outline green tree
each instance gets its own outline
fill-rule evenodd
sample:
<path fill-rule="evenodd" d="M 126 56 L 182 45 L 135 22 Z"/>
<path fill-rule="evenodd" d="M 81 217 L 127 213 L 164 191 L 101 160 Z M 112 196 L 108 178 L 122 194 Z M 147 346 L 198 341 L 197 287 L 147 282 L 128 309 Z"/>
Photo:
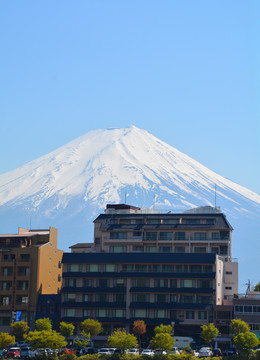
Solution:
<path fill-rule="evenodd" d="M 117 329 L 119 330 L 115 330 L 108 338 L 107 342 L 109 346 L 118 348 L 124 350 L 130 349 L 136 347 L 138 342 L 137 341 L 137 337 L 132 334 L 126 334 L 126 332 L 125 330 L 121 330 Z"/>
<path fill-rule="evenodd" d="M 133 333 L 138 336 L 138 340 L 140 347 L 141 345 L 141 337 L 145 332 L 146 334 L 146 325 L 144 321 L 142 320 L 136 320 L 135 322 L 134 320 L 133 329 Z"/>
<path fill-rule="evenodd" d="M 156 333 L 154 337 L 151 339 L 150 343 L 152 347 L 152 348 L 156 349 L 165 350 L 171 350 L 174 344 L 173 335 L 168 332 L 158 332 L 160 333 Z"/>
<path fill-rule="evenodd" d="M 80 339 L 78 336 L 75 340 L 74 343 L 77 347 L 82 348 L 82 349 L 87 347 L 91 339 L 91 335 L 88 333 L 83 332 L 85 331 L 81 331 L 80 335 L 81 335 Z"/>
<path fill-rule="evenodd" d="M 164 333 L 172 334 L 173 330 L 172 326 L 170 325 L 165 325 L 161 324 L 160 326 L 156 326 L 154 330 L 155 334 Z"/>
<path fill-rule="evenodd" d="M 260 343 L 257 337 L 254 333 L 250 332 L 245 332 L 243 333 L 241 332 L 233 338 L 233 341 L 236 347 L 241 353 L 245 354 L 247 359 L 248 359 L 251 353 L 253 348 L 257 346 Z"/>
<path fill-rule="evenodd" d="M 19 321 L 12 324 L 11 325 L 12 331 L 18 341 L 24 340 L 23 339 L 24 335 L 28 333 L 29 329 L 28 323 L 24 321 Z"/>
<path fill-rule="evenodd" d="M 73 335 L 73 334 L 75 327 L 72 323 L 60 322 L 60 331 L 61 335 L 63 335 L 66 339 L 66 341 L 68 337 L 72 335 Z"/>
<path fill-rule="evenodd" d="M 25 336 L 25 341 L 29 343 L 33 349 L 42 348 L 47 349 L 45 348 L 58 349 L 66 346 L 67 343 L 62 335 L 53 330 L 44 330 L 40 331 L 36 330 L 35 331 L 31 331 L 26 335 Z"/>
<path fill-rule="evenodd" d="M 52 330 L 52 326 L 51 321 L 49 318 L 41 318 L 43 319 L 39 319 L 35 321 L 35 326 L 37 331 L 41 331 L 45 330 L 50 331 Z"/>
<path fill-rule="evenodd" d="M 1 332 L 0 335 L 0 348 L 1 350 L 8 347 L 13 344 L 15 343 L 15 336 L 12 336 L 7 333 L 5 333 Z"/>
<path fill-rule="evenodd" d="M 241 333 L 246 333 L 250 331 L 250 328 L 248 324 L 240 319 L 233 319 L 230 326 L 231 328 L 232 337 L 234 337 Z"/>
<path fill-rule="evenodd" d="M 208 344 L 210 344 L 216 337 L 219 333 L 219 330 L 215 327 L 213 323 L 208 324 L 210 325 L 202 325 L 201 328 L 202 330 L 200 335 L 203 340 Z"/>
<path fill-rule="evenodd" d="M 82 322 L 81 323 L 81 329 L 85 332 L 83 333 L 90 334 L 91 336 L 95 336 L 101 333 L 102 329 L 102 325 L 101 324 L 98 320 L 90 319 L 86 319 Z"/>
<path fill-rule="evenodd" d="M 260 292 L 260 282 L 259 282 L 254 286 L 253 291 Z"/>

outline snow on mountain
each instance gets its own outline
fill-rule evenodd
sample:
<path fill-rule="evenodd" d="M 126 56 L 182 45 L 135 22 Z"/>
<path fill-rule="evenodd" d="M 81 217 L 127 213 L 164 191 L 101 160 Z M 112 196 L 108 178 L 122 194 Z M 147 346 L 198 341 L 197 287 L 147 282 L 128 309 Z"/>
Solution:
<path fill-rule="evenodd" d="M 215 197 L 215 184 L 217 191 L 217 204 L 226 214 L 234 228 L 236 223 L 241 227 L 241 220 L 245 227 L 250 225 L 250 230 L 260 214 L 260 196 L 253 192 L 221 176 L 144 130 L 132 126 L 124 129 L 108 129 L 91 131 L 50 153 L 14 170 L 0 176 L 0 207 L 1 233 L 15 231 L 18 226 L 46 227 L 51 225 L 59 229 L 59 246 L 64 249 L 77 242 L 92 241 L 92 221 L 105 207 L 106 203 L 126 202 L 133 205 L 150 207 L 154 206 L 159 209 L 181 212 L 193 206 L 214 205 Z"/>

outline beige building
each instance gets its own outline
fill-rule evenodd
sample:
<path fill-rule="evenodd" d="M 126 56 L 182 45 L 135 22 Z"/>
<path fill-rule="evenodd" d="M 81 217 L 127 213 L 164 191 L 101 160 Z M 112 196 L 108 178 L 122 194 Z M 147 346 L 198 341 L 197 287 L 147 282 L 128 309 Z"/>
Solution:
<path fill-rule="evenodd" d="M 30 230 L 19 227 L 18 234 L 8 234 L 0 235 L 0 306 L 0 331 L 9 331 L 11 323 L 17 320 L 22 320 L 27 321 L 31 328 L 34 324 L 34 321 L 38 297 L 39 294 L 56 294 L 60 291 L 62 271 L 61 263 L 63 251 L 57 249 L 57 229 L 50 227 L 49 229 L 43 230 Z"/>

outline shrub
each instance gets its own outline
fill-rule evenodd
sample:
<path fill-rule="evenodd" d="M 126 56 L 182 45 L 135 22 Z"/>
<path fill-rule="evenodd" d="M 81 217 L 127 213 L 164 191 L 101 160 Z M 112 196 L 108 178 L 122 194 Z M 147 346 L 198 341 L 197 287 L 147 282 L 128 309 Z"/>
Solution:
<path fill-rule="evenodd" d="M 100 359 L 100 355 L 97 353 L 95 354 L 87 354 L 79 357 L 78 360 L 98 360 Z"/>
<path fill-rule="evenodd" d="M 77 356 L 74 354 L 64 354 L 59 356 L 59 360 L 73 360 L 77 359 Z"/>

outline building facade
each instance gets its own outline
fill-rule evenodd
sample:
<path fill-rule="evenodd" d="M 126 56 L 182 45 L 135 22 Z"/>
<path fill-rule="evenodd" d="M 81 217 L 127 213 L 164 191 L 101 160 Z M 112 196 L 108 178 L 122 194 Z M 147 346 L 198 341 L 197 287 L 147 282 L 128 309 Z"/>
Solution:
<path fill-rule="evenodd" d="M 1 275 L 0 286 L 0 331 L 9 331 L 11 323 L 18 320 L 22 320 L 27 321 L 30 327 L 33 327 L 36 313 L 38 297 L 41 294 L 56 294 L 60 291 L 61 285 L 62 268 L 61 263 L 63 251 L 57 249 L 57 229 L 51 227 L 46 230 L 31 230 L 19 228 L 18 234 L 10 234 L 0 235 L 0 271 Z"/>
<path fill-rule="evenodd" d="M 232 228 L 224 214 L 217 209 L 209 207 L 198 208 L 181 214 L 162 213 L 147 211 L 143 212 L 139 207 L 120 205 L 108 205 L 105 213 L 98 216 L 94 223 L 94 246 L 78 244 L 71 247 L 72 253 L 65 253 L 63 257 L 63 274 L 61 320 L 79 322 L 88 317 L 99 319 L 109 334 L 116 327 L 123 327 L 129 330 L 134 320 L 142 319 L 152 327 L 161 323 L 174 325 L 176 334 L 196 337 L 199 336 L 201 324 L 207 324 L 213 321 L 214 306 L 223 304 L 224 299 L 238 292 L 238 269 L 237 262 L 232 261 Z"/>

